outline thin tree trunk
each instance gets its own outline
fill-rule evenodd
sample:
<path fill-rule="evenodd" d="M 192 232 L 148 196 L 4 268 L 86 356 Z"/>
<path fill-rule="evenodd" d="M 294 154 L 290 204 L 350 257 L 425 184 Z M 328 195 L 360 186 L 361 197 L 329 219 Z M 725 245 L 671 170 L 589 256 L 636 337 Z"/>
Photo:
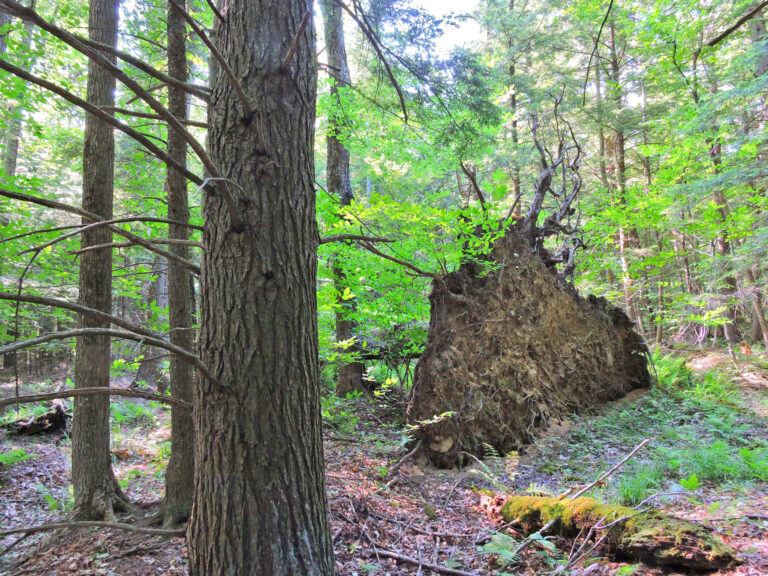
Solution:
<path fill-rule="evenodd" d="M 4 140 L 5 148 L 3 159 L 4 172 L 6 176 L 12 178 L 16 176 L 19 151 L 22 133 L 23 116 L 22 115 L 22 108 L 18 103 L 9 107 L 7 115 L 7 127 Z M 31 40 L 33 25 L 29 23 L 24 23 L 24 33 L 21 40 L 24 55 L 28 53 L 31 45 Z M 0 53 L 4 53 L 8 49 L 5 45 L 5 40 L 3 37 L 3 48 Z M 4 25 L 0 19 L 0 26 Z"/>
<path fill-rule="evenodd" d="M 221 384 L 202 379 L 196 388 L 194 417 L 197 434 L 194 506 L 188 531 L 190 575 L 194 576 L 243 575 L 297 576 L 333 574 L 333 561 L 327 513 L 321 430 L 316 288 L 317 258 L 313 153 L 316 86 L 315 36 L 310 0 L 273 0 L 256 3 L 245 0 L 224 0 L 220 7 L 227 20 L 218 33 L 220 51 L 240 81 L 254 113 L 247 116 L 230 80 L 223 73 L 215 76 L 209 111 L 211 157 L 223 177 L 237 184 L 231 187 L 243 225 L 241 232 L 231 229 L 231 211 L 221 193 L 211 191 L 204 196 L 204 250 L 201 283 L 201 356 Z"/>
<path fill-rule="evenodd" d="M 171 455 L 166 474 L 166 492 L 164 504 L 164 525 L 171 526 L 187 520 L 190 514 L 194 492 L 194 421 L 190 412 L 173 408 L 171 419 Z M 168 262 L 170 340 L 172 344 L 191 351 L 193 347 L 193 320 L 194 300 L 193 283 L 191 272 L 176 262 Z M 166 184 L 169 218 L 178 224 L 170 224 L 169 237 L 173 239 L 188 240 L 190 229 L 182 224 L 188 222 L 190 217 L 186 179 L 183 173 L 168 167 L 166 175 Z M 168 44 L 168 75 L 187 83 L 186 30 L 183 16 L 169 4 L 167 16 Z M 194 376 L 191 364 L 172 356 L 170 364 L 171 393 L 175 398 L 189 402 L 193 402 Z M 169 128 L 168 139 L 168 153 L 181 167 L 186 167 L 187 150 L 184 136 Z M 188 116 L 187 98 L 184 91 L 169 85 L 169 110 L 177 118 L 184 121 Z M 171 244 L 169 250 L 185 260 L 190 260 L 189 247 L 182 244 Z"/>
<path fill-rule="evenodd" d="M 162 394 L 166 393 L 167 382 L 163 382 L 161 376 L 161 359 L 162 351 L 158 348 L 151 346 L 143 346 L 142 351 L 142 356 L 136 376 L 134 384 L 143 382 L 147 387 L 157 388 L 158 392 Z M 168 306 L 168 278 L 165 261 L 157 255 L 152 263 L 152 275 L 156 278 L 150 283 L 147 293 L 148 310 L 147 319 L 151 319 L 152 308 L 164 308 Z"/>
<path fill-rule="evenodd" d="M 638 324 L 638 328 L 643 334 L 642 318 L 639 312 L 637 304 L 638 297 L 642 297 L 638 290 L 637 295 L 630 269 L 629 251 L 639 247 L 639 237 L 636 230 L 630 226 L 620 225 L 619 230 L 619 245 L 625 305 L 629 317 Z M 627 180 L 625 131 L 620 123 L 615 127 L 616 139 L 615 151 L 616 167 L 616 184 L 619 195 L 619 204 L 626 208 L 627 202 Z M 612 20 L 609 26 L 610 34 L 610 61 L 613 98 L 617 113 L 620 113 L 623 106 L 623 100 L 621 86 L 621 76 L 616 44 L 616 30 Z"/>
<path fill-rule="evenodd" d="M 512 117 L 511 126 L 511 133 L 514 150 L 514 156 L 512 164 L 513 170 L 512 178 L 514 198 L 520 198 L 521 186 L 521 182 L 520 169 L 518 157 L 519 135 L 517 113 L 517 101 L 516 74 L 515 59 L 509 64 L 510 88 L 510 112 Z M 514 9 L 514 0 L 509 0 L 509 9 L 510 19 L 513 15 Z M 508 47 L 510 51 L 513 49 L 511 38 Z"/>
<path fill-rule="evenodd" d="M 75 398 L 72 437 L 72 478 L 75 502 L 74 517 L 79 520 L 113 518 L 115 509 L 122 508 L 125 501 L 112 471 L 110 457 L 109 396 L 95 396 Z M 114 136 L 112 127 L 91 114 L 86 114 L 85 141 L 83 157 L 83 208 L 106 219 L 112 218 L 114 173 Z M 80 255 L 79 304 L 109 313 L 111 308 L 112 250 L 91 250 Z M 90 336 L 77 339 L 75 367 L 75 383 L 77 387 L 108 387 L 110 375 L 110 339 L 106 336 Z M 91 0 L 89 20 L 89 38 L 112 46 L 116 45 L 119 0 Z M 104 107 L 114 106 L 115 78 L 90 59 L 88 69 L 87 102 Z M 82 247 L 107 243 L 112 240 L 112 233 L 104 226 L 84 232 L 81 236 Z M 107 323 L 80 315 L 79 326 L 85 328 L 109 327 Z"/>
<path fill-rule="evenodd" d="M 349 172 L 350 158 L 349 152 L 337 135 L 343 131 L 344 119 L 342 113 L 332 113 L 329 119 L 329 133 L 327 137 L 327 183 L 329 192 L 337 196 L 342 208 L 350 205 L 354 198 Z M 351 80 L 347 61 L 341 8 L 335 0 L 322 0 L 321 5 L 324 23 L 325 40 L 328 63 L 335 81 L 331 88 L 331 96 L 338 99 L 338 87 L 350 85 Z M 336 391 L 337 395 L 343 397 L 352 391 L 364 391 L 363 378 L 364 364 L 360 362 L 351 362 L 340 365 Z M 354 299 L 346 301 L 340 300 L 335 316 L 337 342 L 348 341 L 356 336 L 357 323 L 352 317 L 356 311 L 356 303 Z M 333 254 L 333 271 L 334 281 L 338 292 L 343 293 L 348 286 L 342 260 L 340 254 Z"/>

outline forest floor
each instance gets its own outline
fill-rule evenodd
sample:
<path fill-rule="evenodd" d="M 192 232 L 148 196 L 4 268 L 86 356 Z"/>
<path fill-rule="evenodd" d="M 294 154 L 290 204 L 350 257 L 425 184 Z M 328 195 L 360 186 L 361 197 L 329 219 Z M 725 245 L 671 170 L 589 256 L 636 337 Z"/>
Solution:
<path fill-rule="evenodd" d="M 413 460 L 404 462 L 388 488 L 387 471 L 407 453 L 402 409 L 393 408 L 381 397 L 324 401 L 327 487 L 338 575 L 397 575 L 430 573 L 429 563 L 440 567 L 444 573 L 485 575 L 550 573 L 584 575 L 674 574 L 633 564 L 611 562 L 600 557 L 566 568 L 573 543 L 554 536 L 535 541 L 517 558 L 509 553 L 524 537 L 510 529 L 503 529 L 492 515 L 494 496 L 511 493 L 557 494 L 572 486 L 591 483 L 647 437 L 652 443 L 589 495 L 611 502 L 650 505 L 709 527 L 738 551 L 745 563 L 717 575 L 750 576 L 768 573 L 768 356 L 740 356 L 737 370 L 721 352 L 686 352 L 690 372 L 669 358 L 657 361 L 660 385 L 607 406 L 593 414 L 576 416 L 551 428 L 547 435 L 518 454 L 495 455 L 462 470 L 438 470 Z M 186 548 L 182 538 L 167 539 L 113 530 L 97 529 L 31 535 L 3 553 L 16 537 L 0 539 L 0 574 L 140 576 L 186 574 Z M 0 431 L 0 530 L 64 520 L 73 507 L 69 474 L 70 442 L 65 433 L 27 437 L 12 436 Z M 113 464 L 122 489 L 138 504 L 134 513 L 119 520 L 141 524 L 157 510 L 163 491 L 163 474 L 169 451 L 169 410 L 150 402 L 120 398 L 113 400 Z M 50 390 L 64 382 L 68 367 L 53 367 L 47 378 L 27 376 L 22 380 L 22 393 Z M 0 396 L 11 396 L 15 389 L 10 374 L 0 374 Z M 18 417 L 8 409 L 2 419 L 5 423 Z M 31 407 L 24 407 L 21 416 L 32 416 Z"/>

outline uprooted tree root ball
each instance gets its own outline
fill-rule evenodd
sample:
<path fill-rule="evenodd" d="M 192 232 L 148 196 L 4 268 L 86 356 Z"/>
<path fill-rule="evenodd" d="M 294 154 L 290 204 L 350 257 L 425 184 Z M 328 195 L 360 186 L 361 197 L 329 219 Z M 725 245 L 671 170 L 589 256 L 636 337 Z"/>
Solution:
<path fill-rule="evenodd" d="M 590 528 L 598 526 L 596 539 L 607 533 L 605 543 L 608 553 L 619 558 L 629 558 L 663 566 L 703 570 L 712 570 L 728 566 L 739 561 L 735 551 L 715 537 L 705 528 L 687 521 L 667 515 L 653 509 L 642 512 L 627 507 L 602 504 L 590 498 L 560 499 L 552 497 L 513 496 L 507 499 L 500 511 L 505 521 L 513 523 L 528 533 L 533 533 L 550 524 L 549 532 L 575 538 L 579 533 L 586 534 Z"/>
<path fill-rule="evenodd" d="M 409 419 L 433 464 L 446 468 L 463 462 L 463 452 L 482 455 L 488 446 L 503 454 L 529 441 L 551 422 L 586 407 L 621 397 L 631 390 L 650 386 L 646 345 L 625 313 L 602 298 L 583 298 L 559 275 L 549 268 L 523 237 L 511 230 L 496 243 L 486 264 L 468 263 L 456 271 L 435 279 L 430 297 L 431 318 L 428 342 L 416 368 L 412 403 L 409 408 Z"/>

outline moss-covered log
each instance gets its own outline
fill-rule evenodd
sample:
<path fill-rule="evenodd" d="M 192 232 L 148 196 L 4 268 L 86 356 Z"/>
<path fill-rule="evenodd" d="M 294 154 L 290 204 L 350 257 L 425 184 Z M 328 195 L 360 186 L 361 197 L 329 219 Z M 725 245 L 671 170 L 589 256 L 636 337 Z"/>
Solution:
<path fill-rule="evenodd" d="M 536 433 L 546 428 L 549 423 L 590 406 L 622 397 L 630 390 L 650 385 L 646 356 L 647 348 L 624 311 L 596 297 L 583 298 L 535 252 L 521 235 L 512 229 L 496 242 L 485 263 L 467 262 L 456 271 L 436 279 L 430 296 L 431 316 L 427 345 L 417 364 L 409 419 L 433 464 L 447 468 L 460 463 L 464 452 L 482 456 L 487 445 L 504 454 L 531 441 Z"/>
<path fill-rule="evenodd" d="M 609 526 L 605 542 L 607 552 L 615 557 L 633 559 L 657 565 L 700 570 L 714 570 L 738 562 L 736 552 L 713 535 L 705 527 L 652 510 L 640 513 L 632 508 L 602 504 L 590 498 L 564 499 L 545 497 L 514 496 L 507 499 L 500 511 L 504 520 L 519 526 L 527 533 L 537 532 L 552 522 L 549 532 L 575 538 L 581 531 L 585 535 L 594 525 Z M 606 532 L 598 529 L 598 538 Z"/>

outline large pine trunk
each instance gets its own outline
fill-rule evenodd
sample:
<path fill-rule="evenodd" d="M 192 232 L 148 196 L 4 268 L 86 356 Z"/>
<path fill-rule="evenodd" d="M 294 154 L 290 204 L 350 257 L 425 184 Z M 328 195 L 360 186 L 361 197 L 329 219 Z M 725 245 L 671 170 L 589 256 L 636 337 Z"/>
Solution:
<path fill-rule="evenodd" d="M 192 414 L 187 410 L 173 408 L 171 419 L 171 455 L 166 472 L 166 493 L 164 503 L 164 525 L 169 526 L 188 520 L 191 510 L 194 488 L 194 425 Z M 187 350 L 193 350 L 193 324 L 194 296 L 191 272 L 178 262 L 168 261 L 168 284 L 170 335 L 171 343 Z M 169 167 L 166 176 L 166 186 L 169 218 L 178 224 L 170 224 L 169 238 L 188 241 L 190 229 L 182 224 L 190 221 L 186 178 L 183 173 Z M 183 16 L 169 4 L 167 12 L 168 54 L 168 73 L 183 82 L 187 82 L 186 29 Z M 194 376 L 191 364 L 175 356 L 170 361 L 171 396 L 191 403 L 193 399 Z M 168 139 L 168 153 L 181 167 L 186 167 L 187 146 L 183 135 L 169 128 Z M 187 95 L 179 88 L 168 86 L 169 110 L 177 119 L 187 119 Z M 168 249 L 185 260 L 189 260 L 189 247 L 175 242 Z"/>
<path fill-rule="evenodd" d="M 461 463 L 466 453 L 483 455 L 490 447 L 502 454 L 519 447 L 552 422 L 584 407 L 621 397 L 630 390 L 650 385 L 645 344 L 626 314 L 603 299 L 582 297 L 552 269 L 548 269 L 524 238 L 512 229 L 496 243 L 486 266 L 468 262 L 457 271 L 436 279 L 430 296 L 431 318 L 427 346 L 417 365 L 409 419 L 433 464 L 446 467 Z"/>
<path fill-rule="evenodd" d="M 333 574 L 333 562 L 327 515 L 321 429 L 316 304 L 317 242 L 313 155 L 316 80 L 315 37 L 310 0 L 278 0 L 256 3 L 245 0 L 226 0 L 220 4 L 227 23 L 219 29 L 219 49 L 241 83 L 253 113 L 248 115 L 230 80 L 222 71 L 215 77 L 209 111 L 211 158 L 229 185 L 244 226 L 233 227 L 232 214 L 219 186 L 204 195 L 204 254 L 201 282 L 201 358 L 220 382 L 202 380 L 196 388 L 194 418 L 197 433 L 195 495 L 189 532 L 190 572 L 193 576 L 264 574 L 292 576 Z M 284 65 L 295 37 L 297 42 L 295 55 Z"/>
<path fill-rule="evenodd" d="M 75 398 L 72 437 L 72 478 L 75 502 L 74 517 L 81 520 L 109 518 L 113 516 L 115 507 L 121 507 L 123 499 L 112 470 L 110 456 L 109 395 Z M 86 114 L 85 138 L 83 160 L 83 185 L 82 208 L 109 220 L 113 214 L 114 152 L 113 127 L 91 114 Z M 80 257 L 79 304 L 111 314 L 112 256 L 111 249 L 85 251 Z M 106 336 L 88 336 L 77 339 L 75 367 L 75 383 L 77 387 L 108 387 L 110 378 L 110 338 Z M 90 5 L 89 26 L 90 38 L 112 46 L 116 45 L 119 0 L 92 0 Z M 91 59 L 88 66 L 87 99 L 89 103 L 106 107 L 114 106 L 115 78 Z M 82 248 L 112 242 L 112 234 L 107 227 L 98 227 L 81 234 Z M 81 328 L 109 328 L 109 323 L 81 315 L 79 322 Z"/>

